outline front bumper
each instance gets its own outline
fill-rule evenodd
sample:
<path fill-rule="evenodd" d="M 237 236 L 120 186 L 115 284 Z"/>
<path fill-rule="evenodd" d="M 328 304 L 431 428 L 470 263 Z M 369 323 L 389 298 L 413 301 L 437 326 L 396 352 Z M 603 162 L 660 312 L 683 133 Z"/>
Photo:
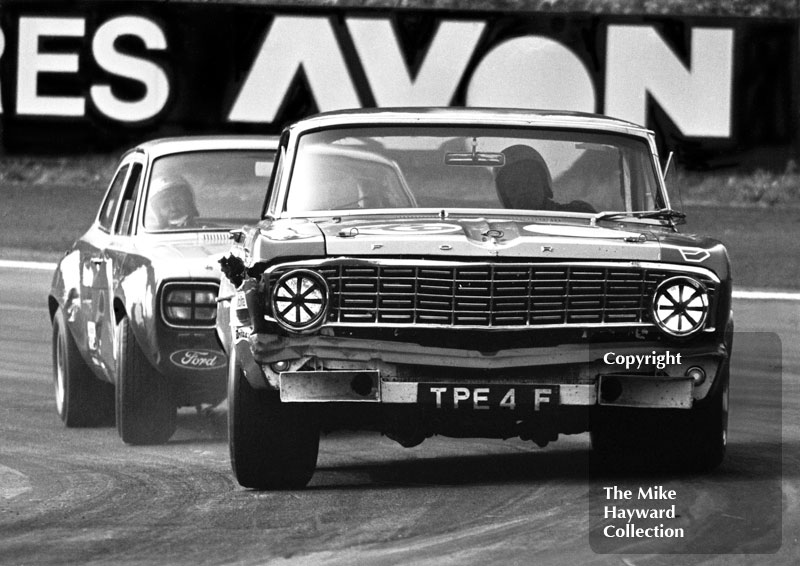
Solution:
<path fill-rule="evenodd" d="M 570 406 L 585 406 L 602 405 L 658 408 L 691 408 L 693 383 L 691 378 L 664 378 L 644 376 L 612 375 L 600 376 L 595 384 L 535 384 L 516 382 L 477 382 L 467 381 L 455 383 L 431 382 L 399 382 L 382 380 L 378 371 L 302 371 L 281 373 L 279 387 L 282 402 L 353 402 L 436 405 L 455 408 L 462 407 L 478 409 L 490 409 L 490 391 L 498 392 L 495 397 L 506 398 L 517 390 L 532 388 L 534 392 L 532 397 L 537 400 L 531 405 L 534 411 L 540 410 L 540 398 L 549 406 L 557 391 L 557 405 Z M 612 398 L 603 392 L 611 388 L 606 385 L 612 381 L 619 394 Z"/>
<path fill-rule="evenodd" d="M 584 407 L 599 405 L 639 407 L 687 408 L 707 396 L 729 356 L 724 344 L 680 347 L 680 363 L 668 363 L 662 368 L 648 366 L 622 370 L 605 362 L 609 352 L 635 356 L 660 355 L 670 350 L 661 342 L 585 344 L 567 344 L 551 347 L 518 348 L 493 352 L 424 346 L 415 343 L 356 339 L 326 336 L 283 336 L 259 332 L 239 340 L 236 345 L 238 358 L 251 385 L 258 389 L 279 389 L 282 401 L 325 403 L 350 402 L 377 404 L 426 404 L 425 387 L 444 388 L 458 397 L 476 389 L 549 388 L 558 392 L 556 405 Z M 706 378 L 700 381 L 687 375 L 689 368 L 701 368 Z"/>

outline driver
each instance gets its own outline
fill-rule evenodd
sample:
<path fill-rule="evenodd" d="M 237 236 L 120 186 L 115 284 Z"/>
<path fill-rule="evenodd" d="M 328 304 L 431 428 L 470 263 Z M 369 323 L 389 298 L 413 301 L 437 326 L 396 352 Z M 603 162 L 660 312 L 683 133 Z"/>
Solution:
<path fill-rule="evenodd" d="M 578 200 L 565 204 L 558 203 L 553 200 L 552 176 L 544 159 L 540 153 L 531 147 L 523 144 L 515 144 L 501 151 L 505 157 L 505 164 L 496 175 L 495 183 L 498 196 L 505 209 L 518 209 L 593 213 L 597 211 L 588 203 Z"/>
<path fill-rule="evenodd" d="M 199 215 L 195 202 L 194 192 L 188 182 L 182 178 L 165 180 L 160 183 L 154 185 L 149 201 L 147 221 L 147 227 L 158 229 L 179 229 L 193 226 L 194 221 Z"/>
<path fill-rule="evenodd" d="M 498 172 L 495 179 L 497 194 L 505 209 L 547 210 L 551 208 L 553 195 L 551 174 L 543 157 L 534 149 L 522 144 L 509 147 L 502 152 L 505 157 L 505 164 Z"/>

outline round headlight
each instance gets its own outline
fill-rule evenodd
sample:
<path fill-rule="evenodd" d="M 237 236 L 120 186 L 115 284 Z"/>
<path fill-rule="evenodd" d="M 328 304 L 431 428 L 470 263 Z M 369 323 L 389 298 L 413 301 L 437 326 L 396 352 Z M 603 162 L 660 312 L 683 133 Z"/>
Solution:
<path fill-rule="evenodd" d="M 287 329 L 297 331 L 308 330 L 323 321 L 328 308 L 328 287 L 324 279 L 318 274 L 312 271 L 303 269 L 297 269 L 284 274 L 277 280 L 272 292 L 271 300 L 273 313 L 276 321 Z"/>
<path fill-rule="evenodd" d="M 703 329 L 708 313 L 708 295 L 705 286 L 697 280 L 684 276 L 677 276 L 665 280 L 658 285 L 655 292 L 652 305 L 652 314 L 654 322 L 666 334 L 677 337 L 687 337 Z"/>

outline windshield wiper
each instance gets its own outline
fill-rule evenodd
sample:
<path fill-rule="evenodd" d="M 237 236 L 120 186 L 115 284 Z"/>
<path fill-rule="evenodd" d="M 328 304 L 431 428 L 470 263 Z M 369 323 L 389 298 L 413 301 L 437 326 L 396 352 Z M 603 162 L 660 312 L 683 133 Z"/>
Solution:
<path fill-rule="evenodd" d="M 678 221 L 684 220 L 686 216 L 684 213 L 667 208 L 650 211 L 635 211 L 631 212 L 617 211 L 606 211 L 595 214 L 591 219 L 590 224 L 595 225 L 597 221 L 606 220 L 610 220 L 618 218 L 652 219 L 669 220 L 674 224 Z"/>

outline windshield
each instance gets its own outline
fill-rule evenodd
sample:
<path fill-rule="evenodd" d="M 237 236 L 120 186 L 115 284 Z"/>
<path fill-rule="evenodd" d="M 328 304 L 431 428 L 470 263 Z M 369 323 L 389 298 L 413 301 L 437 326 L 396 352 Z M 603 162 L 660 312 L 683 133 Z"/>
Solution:
<path fill-rule="evenodd" d="M 257 220 L 271 171 L 275 152 L 266 150 L 217 150 L 171 154 L 158 158 L 153 162 L 144 217 L 144 226 L 147 231 L 200 230 L 219 230 L 238 226 Z"/>
<path fill-rule="evenodd" d="M 322 211 L 407 208 L 468 209 L 502 209 L 591 213 L 610 210 L 621 211 L 652 210 L 663 205 L 659 196 L 657 178 L 649 147 L 645 140 L 621 135 L 570 130 L 562 131 L 549 129 L 393 126 L 330 130 L 307 133 L 300 138 L 284 210 L 290 213 Z"/>

